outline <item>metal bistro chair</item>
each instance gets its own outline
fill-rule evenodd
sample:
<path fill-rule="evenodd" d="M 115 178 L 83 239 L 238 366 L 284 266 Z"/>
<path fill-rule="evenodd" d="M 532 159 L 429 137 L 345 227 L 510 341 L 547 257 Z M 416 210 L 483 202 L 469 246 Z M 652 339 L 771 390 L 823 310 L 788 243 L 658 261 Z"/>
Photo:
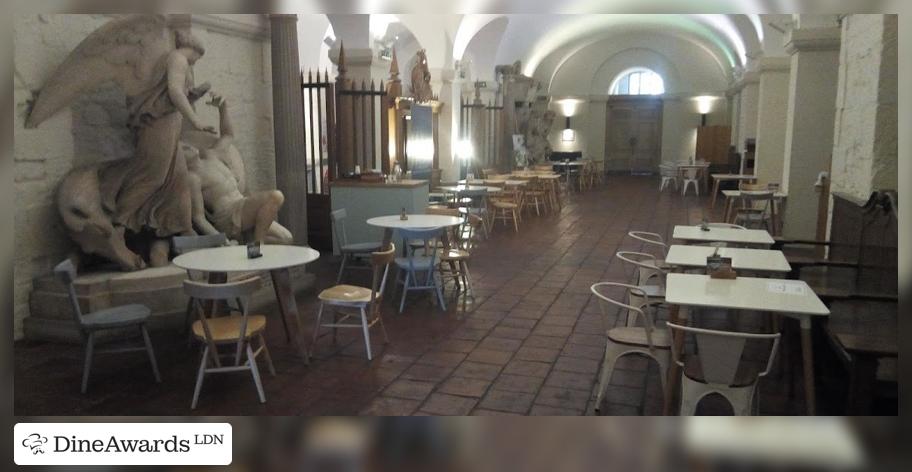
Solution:
<path fill-rule="evenodd" d="M 437 250 L 427 250 L 427 248 L 436 248 L 436 241 L 442 234 L 444 228 L 432 228 L 430 229 L 401 229 L 397 230 L 403 241 L 422 241 L 424 249 L 428 255 L 416 255 L 417 248 L 411 248 L 405 243 L 406 257 L 395 257 L 395 263 L 399 269 L 399 274 L 404 275 L 404 279 L 397 278 L 397 285 L 402 284 L 403 289 L 398 313 L 402 313 L 408 292 L 418 290 L 430 290 L 435 292 L 439 304 L 442 309 L 446 309 L 441 287 L 434 276 L 437 271 Z M 419 273 L 426 274 L 423 282 L 419 282 Z"/>
<path fill-rule="evenodd" d="M 370 254 L 381 249 L 382 242 L 348 243 L 344 220 L 348 217 L 346 209 L 339 209 L 331 212 L 331 216 L 332 228 L 337 247 L 342 255 L 342 259 L 339 270 L 336 283 L 341 284 L 346 267 L 349 258 L 361 258 L 370 256 Z"/>
<path fill-rule="evenodd" d="M 101 331 L 137 327 L 143 339 L 144 345 L 140 347 L 132 347 L 104 350 L 97 353 L 114 353 L 143 351 L 147 352 L 156 383 L 160 383 L 161 379 L 150 338 L 146 326 L 152 311 L 147 307 L 139 304 L 131 304 L 112 307 L 85 314 L 81 310 L 74 286 L 74 281 L 77 275 L 77 271 L 73 262 L 68 259 L 58 264 L 53 270 L 59 280 L 67 286 L 69 298 L 73 309 L 72 314 L 79 330 L 85 342 L 85 356 L 81 389 L 81 393 L 86 394 L 93 359 L 95 352 L 96 333 Z"/>
<path fill-rule="evenodd" d="M 661 179 L 659 191 L 662 192 L 669 184 L 673 185 L 675 190 L 679 189 L 678 188 L 678 173 L 677 169 L 674 165 L 670 164 L 661 164 L 659 167 Z"/>
<path fill-rule="evenodd" d="M 227 236 L 223 232 L 210 235 L 180 236 L 172 236 L 172 249 L 176 255 L 182 255 L 197 250 L 225 246 L 228 242 Z M 192 340 L 192 334 L 190 330 L 193 312 L 193 301 L 192 297 L 188 297 L 184 323 L 185 329 L 188 334 L 188 345 Z M 200 275 L 188 270 L 187 275 L 192 280 L 200 280 Z"/>
<path fill-rule="evenodd" d="M 665 280 L 667 271 L 658 265 L 656 257 L 652 254 L 628 251 L 620 251 L 616 253 L 616 257 L 626 263 L 634 265 L 635 269 L 632 284 L 638 287 L 639 291 L 629 291 L 629 304 L 635 307 L 643 307 L 649 304 L 656 305 L 663 304 L 665 296 Z M 628 311 L 627 326 L 636 326 L 638 320 L 637 311 Z"/>
<path fill-rule="evenodd" d="M 594 411 L 599 412 L 603 395 L 612 375 L 614 366 L 619 357 L 630 354 L 644 355 L 655 360 L 659 366 L 659 374 L 664 393 L 668 365 L 670 361 L 671 339 L 667 329 L 657 328 L 647 295 L 641 288 L 627 284 L 611 282 L 602 282 L 591 285 L 590 291 L 598 298 L 603 315 L 608 316 L 606 303 L 634 312 L 644 320 L 643 327 L 617 327 L 608 330 L 605 355 L 600 375 Z M 629 297 L 639 296 L 646 301 L 642 306 L 629 305 L 621 302 L 605 293 L 611 288 L 627 290 Z"/>
<path fill-rule="evenodd" d="M 391 244 L 389 249 L 385 251 L 374 252 L 371 256 L 371 265 L 373 269 L 373 276 L 371 288 L 348 285 L 339 285 L 323 290 L 318 296 L 321 302 L 317 316 L 311 347 L 313 349 L 318 339 L 320 328 L 332 328 L 334 341 L 337 328 L 362 328 L 368 361 L 372 360 L 372 356 L 369 329 L 379 322 L 385 343 L 389 341 L 380 310 L 390 265 L 395 256 L 395 245 Z M 327 305 L 334 309 L 339 308 L 357 309 L 359 314 L 343 313 L 342 319 L 337 319 L 335 310 L 333 316 L 333 323 L 322 324 L 323 309 Z M 347 319 L 360 315 L 360 323 L 344 323 Z"/>
<path fill-rule="evenodd" d="M 688 188 L 692 183 L 695 193 L 698 198 L 700 193 L 699 190 L 700 185 L 699 176 L 699 169 L 692 167 L 688 167 L 684 169 L 683 183 L 681 196 L 685 196 Z"/>
<path fill-rule="evenodd" d="M 661 235 L 656 233 L 643 231 L 631 231 L 627 234 L 632 238 L 642 242 L 659 252 L 656 262 L 659 267 L 662 267 L 664 260 L 667 255 L 668 246 Z"/>
<path fill-rule="evenodd" d="M 261 403 L 266 401 L 256 360 L 261 353 L 265 356 L 270 373 L 274 376 L 275 370 L 269 352 L 262 334 L 266 327 L 266 318 L 262 315 L 250 315 L 249 310 L 249 301 L 255 291 L 261 287 L 263 281 L 258 277 L 221 284 L 211 284 L 189 280 L 183 281 L 184 292 L 193 298 L 198 320 L 193 323 L 192 330 L 194 335 L 204 346 L 191 405 L 191 409 L 196 409 L 205 374 L 244 371 L 250 371 Z M 236 302 L 236 314 L 220 317 L 206 318 L 203 301 L 223 301 L 227 303 Z M 219 346 L 234 346 L 233 352 L 219 353 Z M 252 347 L 253 338 L 258 341 L 259 347 L 254 351 Z M 226 365 L 222 357 L 229 357 L 233 361 Z"/>
<path fill-rule="evenodd" d="M 691 334 L 695 337 L 697 354 L 687 356 L 682 360 L 678 358 L 677 353 L 672 353 L 674 362 L 683 368 L 681 403 L 680 415 L 693 415 L 701 399 L 712 393 L 716 393 L 727 399 L 731 404 L 735 415 L 742 416 L 750 415 L 757 393 L 759 379 L 767 375 L 771 369 L 779 344 L 780 334 L 754 334 L 713 330 L 690 327 L 667 323 L 674 338 Z M 772 341 L 765 368 L 762 372 L 742 362 L 743 353 L 746 343 L 751 340 Z M 759 412 L 759 399 L 756 403 Z"/>

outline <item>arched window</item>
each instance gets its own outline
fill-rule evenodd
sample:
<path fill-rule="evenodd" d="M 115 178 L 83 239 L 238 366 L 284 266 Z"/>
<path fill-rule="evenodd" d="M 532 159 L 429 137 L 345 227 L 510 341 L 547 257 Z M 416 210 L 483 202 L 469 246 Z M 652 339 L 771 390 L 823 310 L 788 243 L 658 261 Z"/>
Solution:
<path fill-rule="evenodd" d="M 630 69 L 620 74 L 613 82 L 609 92 L 612 95 L 656 95 L 664 93 L 664 82 L 661 76 L 651 70 L 643 68 L 638 68 L 634 69 Z"/>

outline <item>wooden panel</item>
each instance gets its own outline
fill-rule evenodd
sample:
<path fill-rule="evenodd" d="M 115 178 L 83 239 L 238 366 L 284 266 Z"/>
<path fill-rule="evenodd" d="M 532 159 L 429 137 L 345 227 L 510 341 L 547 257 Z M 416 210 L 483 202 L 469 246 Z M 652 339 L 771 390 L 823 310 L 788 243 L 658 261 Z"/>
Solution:
<path fill-rule="evenodd" d="M 731 128 L 727 126 L 705 126 L 698 128 L 696 150 L 696 154 L 697 159 L 703 159 L 712 164 L 723 166 L 728 165 L 728 152 Z"/>

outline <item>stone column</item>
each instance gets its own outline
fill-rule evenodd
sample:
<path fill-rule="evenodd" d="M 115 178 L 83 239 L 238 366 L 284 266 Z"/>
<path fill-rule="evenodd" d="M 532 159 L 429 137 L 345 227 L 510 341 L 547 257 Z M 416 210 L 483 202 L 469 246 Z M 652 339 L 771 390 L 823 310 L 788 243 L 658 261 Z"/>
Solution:
<path fill-rule="evenodd" d="M 436 91 L 442 106 L 438 116 L 438 149 L 439 167 L 441 171 L 441 180 L 446 181 L 453 181 L 458 180 L 461 163 L 455 154 L 458 144 L 459 117 L 461 96 L 461 81 L 455 77 L 455 70 L 440 68 L 431 71 L 431 81 L 432 89 Z"/>
<path fill-rule="evenodd" d="M 304 151 L 305 145 L 300 71 L 296 23 L 297 15 L 270 14 L 271 32 L 271 49 L 275 159 L 277 188 L 284 193 L 285 201 L 279 215 L 279 222 L 293 232 L 295 244 L 306 244 L 308 240 L 307 229 L 307 215 L 305 183 L 306 176 Z"/>
<path fill-rule="evenodd" d="M 745 141 L 748 139 L 755 139 L 757 135 L 757 122 L 759 87 L 759 82 L 758 75 L 753 71 L 747 71 L 739 82 L 740 93 L 739 94 L 740 99 L 739 103 L 738 136 L 736 145 L 739 152 L 745 152 Z"/>
<path fill-rule="evenodd" d="M 867 199 L 873 190 L 898 189 L 898 21 L 896 15 L 877 15 L 853 14 L 844 18 L 842 25 L 842 45 L 840 53 L 832 166 L 831 193 L 842 192 L 860 199 Z"/>
<path fill-rule="evenodd" d="M 758 68 L 759 76 L 759 102 L 757 110 L 756 171 L 758 178 L 758 183 L 782 182 L 785 142 L 786 119 L 788 107 L 788 94 L 790 61 L 789 57 L 764 57 L 759 60 Z"/>
<path fill-rule="evenodd" d="M 730 145 L 738 149 L 738 140 L 740 124 L 740 90 L 736 90 L 732 89 L 727 95 L 730 114 L 730 125 L 731 129 L 730 138 Z"/>
<path fill-rule="evenodd" d="M 829 172 L 833 147 L 833 128 L 827 125 L 834 122 L 840 46 L 840 29 L 834 26 L 793 29 L 786 39 L 786 50 L 791 56 L 791 71 L 789 85 L 789 99 L 785 142 L 784 169 L 782 187 L 789 195 L 788 202 L 783 220 L 784 237 L 800 239 L 815 239 L 820 188 L 815 190 L 814 184 L 820 172 Z"/>

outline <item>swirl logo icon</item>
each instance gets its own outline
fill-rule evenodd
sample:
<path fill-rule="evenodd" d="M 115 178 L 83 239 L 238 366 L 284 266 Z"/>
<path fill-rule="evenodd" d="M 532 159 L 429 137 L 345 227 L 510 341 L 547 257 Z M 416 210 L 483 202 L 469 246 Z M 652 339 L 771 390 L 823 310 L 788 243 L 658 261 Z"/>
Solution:
<path fill-rule="evenodd" d="M 48 442 L 48 438 L 35 433 L 33 433 L 26 437 L 22 442 L 23 447 L 26 447 L 30 449 L 33 455 L 44 454 L 43 446 Z"/>

